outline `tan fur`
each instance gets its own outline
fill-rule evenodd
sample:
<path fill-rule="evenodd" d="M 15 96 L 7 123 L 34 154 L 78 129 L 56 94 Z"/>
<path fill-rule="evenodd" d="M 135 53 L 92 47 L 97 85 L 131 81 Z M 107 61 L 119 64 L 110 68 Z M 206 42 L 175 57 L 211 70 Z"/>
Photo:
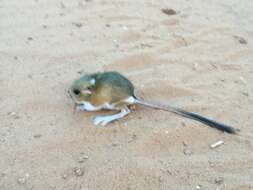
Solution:
<path fill-rule="evenodd" d="M 97 88 L 93 94 L 91 95 L 90 102 L 92 105 L 97 106 L 102 105 L 106 103 L 110 103 L 112 100 L 111 92 L 111 88 L 109 86 L 105 85 L 98 85 Z"/>

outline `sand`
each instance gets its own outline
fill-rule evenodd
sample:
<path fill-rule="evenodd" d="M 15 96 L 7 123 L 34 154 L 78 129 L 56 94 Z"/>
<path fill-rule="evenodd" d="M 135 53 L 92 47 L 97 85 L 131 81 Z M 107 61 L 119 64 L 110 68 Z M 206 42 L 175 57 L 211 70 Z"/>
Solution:
<path fill-rule="evenodd" d="M 253 116 L 253 4 L 253 0 L 216 0 L 210 1 L 192 0 L 153 0 L 147 1 L 123 0 L 119 1 L 91 0 L 62 1 L 58 0 L 0 0 L 0 146 L 0 190 L 69 190 L 108 189 L 145 190 L 152 189 L 191 190 L 195 189 L 216 190 L 246 190 L 253 189 Z M 193 121 L 179 117 L 170 113 L 137 106 L 129 116 L 106 127 L 97 127 L 92 124 L 92 117 L 101 114 L 111 114 L 106 112 L 91 113 L 85 112 L 73 113 L 73 103 L 68 97 L 66 91 L 74 79 L 86 73 L 117 70 L 132 80 L 142 97 L 146 99 L 172 104 L 188 110 L 197 112 L 241 129 L 240 135 L 228 135 Z M 166 8 L 176 10 L 176 15 L 166 15 L 161 10 Z M 221 139 L 225 144 L 213 149 L 209 146 Z"/>

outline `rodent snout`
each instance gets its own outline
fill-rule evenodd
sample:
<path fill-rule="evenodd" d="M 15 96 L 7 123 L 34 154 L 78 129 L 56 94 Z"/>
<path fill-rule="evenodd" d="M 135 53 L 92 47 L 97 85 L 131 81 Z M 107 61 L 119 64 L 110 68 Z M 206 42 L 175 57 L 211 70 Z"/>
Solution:
<path fill-rule="evenodd" d="M 71 92 L 70 88 L 69 90 L 68 88 L 67 92 L 70 98 L 73 98 Z"/>

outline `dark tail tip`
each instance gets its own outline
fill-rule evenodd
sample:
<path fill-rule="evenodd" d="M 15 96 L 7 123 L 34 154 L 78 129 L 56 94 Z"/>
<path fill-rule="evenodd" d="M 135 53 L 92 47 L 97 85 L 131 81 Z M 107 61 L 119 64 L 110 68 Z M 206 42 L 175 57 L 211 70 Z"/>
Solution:
<path fill-rule="evenodd" d="M 218 124 L 218 126 L 216 122 L 216 126 L 210 126 L 212 127 L 225 132 L 232 134 L 238 134 L 240 131 L 240 129 L 231 127 L 223 124 Z"/>
<path fill-rule="evenodd" d="M 234 128 L 230 126 L 223 124 L 207 118 L 202 116 L 195 113 L 189 112 L 182 110 L 179 111 L 183 114 L 183 116 L 193 119 L 209 126 L 213 128 L 215 128 L 221 131 L 226 132 L 232 134 L 237 134 L 240 130 L 236 128 Z"/>

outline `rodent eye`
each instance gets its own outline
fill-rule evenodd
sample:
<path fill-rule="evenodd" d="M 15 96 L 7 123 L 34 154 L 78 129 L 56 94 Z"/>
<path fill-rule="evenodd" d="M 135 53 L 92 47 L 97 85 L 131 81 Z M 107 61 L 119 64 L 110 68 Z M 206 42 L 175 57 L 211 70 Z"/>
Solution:
<path fill-rule="evenodd" d="M 91 91 L 93 88 L 92 86 L 88 86 L 87 89 Z"/>
<path fill-rule="evenodd" d="M 76 95 L 79 95 L 80 94 L 80 90 L 78 89 L 73 89 L 73 93 Z"/>

